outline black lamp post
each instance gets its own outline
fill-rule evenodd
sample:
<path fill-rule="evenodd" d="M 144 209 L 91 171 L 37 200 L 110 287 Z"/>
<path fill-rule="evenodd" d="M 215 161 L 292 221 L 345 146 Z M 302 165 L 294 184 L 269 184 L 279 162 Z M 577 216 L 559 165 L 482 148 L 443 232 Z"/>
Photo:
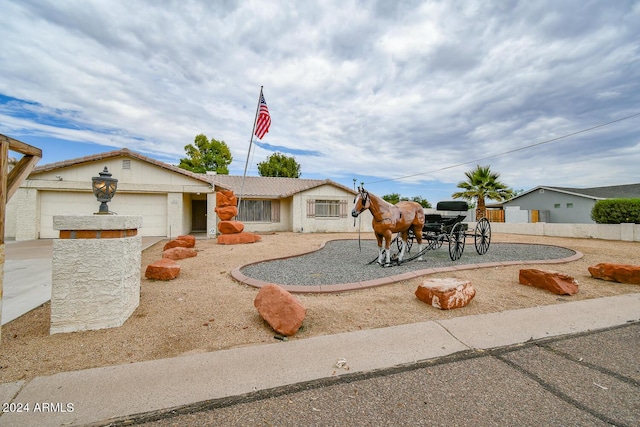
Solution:
<path fill-rule="evenodd" d="M 98 174 L 101 176 L 92 178 L 92 186 L 93 192 L 97 199 L 101 203 L 98 214 L 110 214 L 107 204 L 112 199 L 115 194 L 118 180 L 112 177 L 111 173 L 109 173 L 107 167 L 105 166 L 103 171 Z"/>

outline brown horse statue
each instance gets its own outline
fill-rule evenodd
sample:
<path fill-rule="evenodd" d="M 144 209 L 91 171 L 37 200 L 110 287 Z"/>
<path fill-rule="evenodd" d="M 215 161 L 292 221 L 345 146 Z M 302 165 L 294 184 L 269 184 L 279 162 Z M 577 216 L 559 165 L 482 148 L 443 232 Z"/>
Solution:
<path fill-rule="evenodd" d="M 419 203 L 411 201 L 402 201 L 394 205 L 377 196 L 370 193 L 362 187 L 358 187 L 358 193 L 354 201 L 355 205 L 351 216 L 358 217 L 364 210 L 369 210 L 373 216 L 372 225 L 377 241 L 379 249 L 378 264 L 386 266 L 390 264 L 390 244 L 394 233 L 399 233 L 402 241 L 402 248 L 398 257 L 399 263 L 403 259 L 407 245 L 408 232 L 412 228 L 419 246 L 418 252 L 422 252 L 422 229 L 425 221 L 424 210 Z M 382 237 L 385 241 L 386 260 L 383 264 Z"/>

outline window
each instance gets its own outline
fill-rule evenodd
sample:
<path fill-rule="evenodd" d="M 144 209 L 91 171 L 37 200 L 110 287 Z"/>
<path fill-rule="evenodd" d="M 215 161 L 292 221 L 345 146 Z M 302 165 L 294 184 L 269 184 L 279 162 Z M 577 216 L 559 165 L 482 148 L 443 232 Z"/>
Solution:
<path fill-rule="evenodd" d="M 556 203 L 555 205 L 554 203 L 554 208 L 558 209 L 562 206 L 561 205 L 560 203 Z"/>
<path fill-rule="evenodd" d="M 315 211 L 316 217 L 339 217 L 340 205 L 338 200 L 316 200 L 315 205 Z"/>
<path fill-rule="evenodd" d="M 573 208 L 573 203 L 567 203 L 566 206 L 568 208 Z"/>
<path fill-rule="evenodd" d="M 343 218 L 347 217 L 347 200 L 310 200 L 307 201 L 307 217 L 326 218 Z"/>
<path fill-rule="evenodd" d="M 280 222 L 280 207 L 279 200 L 252 200 L 242 199 L 240 202 L 238 220 L 242 222 Z"/>
<path fill-rule="evenodd" d="M 129 159 L 123 159 L 122 162 L 122 169 L 131 169 L 131 160 Z"/>

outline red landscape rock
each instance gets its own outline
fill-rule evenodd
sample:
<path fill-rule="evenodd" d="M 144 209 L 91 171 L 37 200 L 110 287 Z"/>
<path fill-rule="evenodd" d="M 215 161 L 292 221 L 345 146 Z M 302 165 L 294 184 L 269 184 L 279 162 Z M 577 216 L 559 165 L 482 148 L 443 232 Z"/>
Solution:
<path fill-rule="evenodd" d="M 222 221 L 218 223 L 218 230 L 223 234 L 230 234 L 239 233 L 244 230 L 244 223 L 237 221 Z"/>
<path fill-rule="evenodd" d="M 146 279 L 160 280 L 171 280 L 177 277 L 180 271 L 180 266 L 174 261 L 167 258 L 163 258 L 148 265 L 145 274 Z"/>
<path fill-rule="evenodd" d="M 526 285 L 535 287 L 546 290 L 559 295 L 572 295 L 578 293 L 578 285 L 574 278 L 565 274 L 551 271 L 547 271 L 535 269 L 521 269 L 519 273 L 519 283 Z"/>
<path fill-rule="evenodd" d="M 283 335 L 288 336 L 295 334 L 302 324 L 306 314 L 306 308 L 290 293 L 279 286 L 270 284 L 260 289 L 254 301 L 254 305 L 263 319 L 277 332 Z"/>
<path fill-rule="evenodd" d="M 261 240 L 261 236 L 257 234 L 245 232 L 240 233 L 232 234 L 222 234 L 217 237 L 217 243 L 220 244 L 231 245 L 236 244 L 253 243 Z"/>
<path fill-rule="evenodd" d="M 587 267 L 592 277 L 604 280 L 628 284 L 640 284 L 640 266 L 635 265 L 631 265 L 608 263 L 601 263 L 594 266 Z"/>
<path fill-rule="evenodd" d="M 167 258 L 173 260 L 178 260 L 197 256 L 197 251 L 191 248 L 181 247 L 176 247 L 163 251 L 162 257 Z"/>
<path fill-rule="evenodd" d="M 453 278 L 435 278 L 425 280 L 422 285 L 418 286 L 415 294 L 418 299 L 428 304 L 440 309 L 445 310 L 465 307 L 472 300 L 476 293 L 475 289 L 469 281 L 461 280 Z"/>
<path fill-rule="evenodd" d="M 166 243 L 163 248 L 163 251 L 165 251 L 172 248 L 178 247 L 182 247 L 186 248 L 193 247 L 192 245 L 191 247 L 191 242 L 187 240 L 175 239 Z"/>
<path fill-rule="evenodd" d="M 234 217 L 236 216 L 238 211 L 236 206 L 226 206 L 224 207 L 217 207 L 216 206 L 215 211 L 220 219 L 224 221 L 230 220 Z"/>
<path fill-rule="evenodd" d="M 221 190 L 216 192 L 216 206 L 221 208 L 228 206 L 237 206 L 237 198 L 232 190 Z"/>
<path fill-rule="evenodd" d="M 181 235 L 176 238 L 176 240 L 181 240 L 187 242 L 188 242 L 189 246 L 185 246 L 189 248 L 194 248 L 196 243 L 196 239 L 195 236 L 189 235 Z"/>

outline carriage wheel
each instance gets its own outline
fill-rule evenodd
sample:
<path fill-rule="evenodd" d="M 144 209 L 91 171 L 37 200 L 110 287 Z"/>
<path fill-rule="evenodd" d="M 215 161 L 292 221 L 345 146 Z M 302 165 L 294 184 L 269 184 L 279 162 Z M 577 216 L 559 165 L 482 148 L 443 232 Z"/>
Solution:
<path fill-rule="evenodd" d="M 413 244 L 413 242 L 415 238 L 415 236 L 412 230 L 410 229 L 408 233 L 407 244 L 407 252 L 405 253 L 409 253 Z M 402 251 L 402 244 L 401 235 L 402 234 L 398 233 L 395 238 L 397 245 L 398 251 Z"/>
<path fill-rule="evenodd" d="M 476 250 L 478 254 L 483 255 L 488 251 L 490 245 L 491 237 L 491 229 L 489 221 L 485 218 L 482 218 L 477 224 L 475 229 L 474 240 Z"/>
<path fill-rule="evenodd" d="M 464 250 L 465 242 L 465 231 L 462 223 L 456 223 L 453 227 L 449 236 L 449 254 L 452 261 L 456 261 L 461 257 Z"/>

